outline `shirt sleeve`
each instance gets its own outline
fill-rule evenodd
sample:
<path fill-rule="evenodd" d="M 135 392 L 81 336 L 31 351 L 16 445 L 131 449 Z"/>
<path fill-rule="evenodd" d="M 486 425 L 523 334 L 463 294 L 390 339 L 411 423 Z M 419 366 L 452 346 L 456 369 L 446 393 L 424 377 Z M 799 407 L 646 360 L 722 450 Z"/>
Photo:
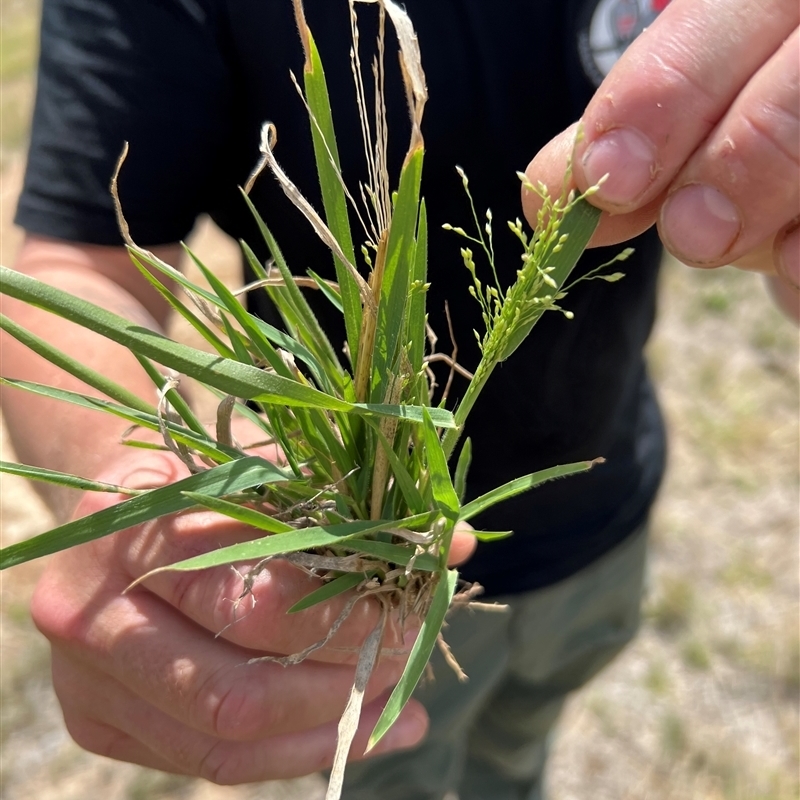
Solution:
<path fill-rule="evenodd" d="M 43 0 L 39 70 L 27 170 L 15 222 L 31 233 L 93 244 L 113 245 L 122 244 L 108 184 L 125 140 L 131 146 L 120 175 L 119 190 L 123 211 L 134 239 L 145 247 L 177 241 L 187 234 L 197 217 L 212 201 L 234 120 L 231 70 L 225 59 L 225 20 L 213 0 Z"/>

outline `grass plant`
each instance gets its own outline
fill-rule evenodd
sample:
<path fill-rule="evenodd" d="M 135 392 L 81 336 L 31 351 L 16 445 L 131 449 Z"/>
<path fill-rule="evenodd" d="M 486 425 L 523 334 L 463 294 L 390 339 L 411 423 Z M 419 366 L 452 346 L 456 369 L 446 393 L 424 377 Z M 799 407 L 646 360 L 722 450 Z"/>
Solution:
<path fill-rule="evenodd" d="M 1 385 L 122 417 L 138 429 L 159 431 L 167 448 L 189 468 L 190 477 L 159 489 L 131 490 L 39 468 L 2 463 L 4 471 L 83 490 L 120 492 L 129 497 L 118 505 L 0 550 L 1 569 L 171 514 L 203 507 L 252 526 L 257 538 L 160 568 L 183 572 L 245 562 L 255 564 L 243 578 L 245 595 L 257 572 L 272 558 L 283 558 L 321 577 L 323 585 L 290 611 L 296 614 L 347 591 L 351 599 L 325 639 L 281 661 L 295 664 L 325 644 L 358 601 L 374 596 L 384 609 L 380 621 L 361 649 L 351 697 L 339 728 L 339 740 L 328 798 L 339 798 L 345 763 L 359 718 L 364 689 L 380 654 L 384 628 L 391 613 L 402 622 L 412 615 L 424 620 L 406 667 L 370 738 L 370 749 L 385 735 L 410 697 L 438 643 L 444 619 L 454 601 L 468 602 L 473 596 L 447 564 L 454 528 L 495 504 L 552 479 L 587 470 L 594 462 L 567 464 L 521 477 L 465 504 L 471 446 L 461 435 L 469 414 L 495 367 L 513 354 L 546 310 L 563 310 L 569 275 L 595 229 L 600 213 L 564 185 L 553 198 L 544 186 L 525 185 L 544 200 L 535 231 L 526 232 L 518 219 L 509 225 L 523 248 L 515 284 L 503 288 L 496 280 L 491 212 L 481 221 L 473 206 L 474 232 L 452 228 L 469 242 L 460 252 L 471 279 L 469 291 L 481 306 L 486 331 L 477 335 L 482 357 L 456 410 L 433 404 L 432 360 L 447 360 L 452 371 L 465 371 L 444 355 L 426 351 L 427 217 L 420 191 L 424 152 L 422 122 L 427 94 L 419 47 L 409 17 L 393 0 L 377 0 L 377 43 L 370 67 L 376 100 L 369 112 L 356 7 L 361 0 L 349 0 L 353 36 L 352 65 L 369 178 L 365 185 L 350 188 L 343 182 L 323 65 L 299 0 L 293 1 L 305 59 L 302 78 L 295 81 L 308 115 L 324 209 L 315 210 L 274 158 L 275 126 L 264 124 L 260 160 L 242 192 L 272 256 L 265 265 L 243 241 L 242 252 L 258 279 L 242 292 L 266 291 L 284 321 L 282 331 L 247 313 L 240 294 L 232 292 L 194 254 L 190 255 L 212 288 L 204 289 L 132 241 L 117 199 L 120 225 L 134 264 L 178 314 L 182 315 L 213 349 L 211 354 L 178 343 L 27 276 L 2 268 L 0 290 L 95 331 L 133 352 L 154 383 L 154 401 L 139 398 L 3 317 L 0 326 L 32 349 L 103 394 L 104 398 L 6 378 Z M 249 190 L 262 171 L 270 171 L 288 198 L 332 252 L 336 281 L 293 274 L 268 226 L 248 199 Z M 412 130 L 403 166 L 395 184 L 387 170 L 388 132 L 383 87 L 387 21 L 395 26 Z M 207 430 L 178 391 L 181 376 L 189 376 L 219 394 L 216 429 Z M 342 312 L 346 334 L 345 360 L 319 324 L 303 292 L 309 286 Z M 231 433 L 235 416 L 246 417 L 281 454 L 274 463 L 245 451 Z M 476 252 L 487 259 L 492 279 L 485 284 L 476 265 Z M 182 286 L 194 307 L 187 306 L 167 286 L 173 280 Z M 475 531 L 475 537 L 491 540 L 509 532 Z M 587 275 L 616 281 L 620 273 Z M 127 443 L 143 447 L 132 434 Z"/>

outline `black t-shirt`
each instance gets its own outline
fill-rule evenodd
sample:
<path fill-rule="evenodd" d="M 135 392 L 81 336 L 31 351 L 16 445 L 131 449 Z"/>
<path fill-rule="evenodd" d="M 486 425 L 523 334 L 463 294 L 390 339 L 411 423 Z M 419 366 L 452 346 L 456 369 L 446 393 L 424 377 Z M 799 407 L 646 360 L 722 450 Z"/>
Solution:
<path fill-rule="evenodd" d="M 226 231 L 257 246 L 260 239 L 237 191 L 256 161 L 260 124 L 269 118 L 278 128 L 277 158 L 313 202 L 318 196 L 307 119 L 287 73 L 303 71 L 290 0 L 44 0 L 38 89 L 28 168 L 16 220 L 27 231 L 74 241 L 112 245 L 121 243 L 108 191 L 109 179 L 124 139 L 131 145 L 120 181 L 121 200 L 135 240 L 146 247 L 185 238 L 199 213 L 208 212 Z M 502 505 L 475 521 L 479 528 L 516 531 L 509 540 L 482 545 L 463 573 L 496 594 L 547 586 L 592 562 L 643 523 L 663 472 L 664 434 L 641 352 L 653 322 L 660 244 L 652 231 L 635 241 L 636 253 L 626 264 L 624 281 L 580 283 L 564 301 L 576 318 L 547 313 L 526 343 L 497 370 L 467 422 L 474 454 L 468 489 L 472 497 L 520 475 L 555 464 L 604 456 L 607 462 L 587 474 L 548 484 Z M 426 148 L 423 183 L 431 232 L 429 309 L 433 326 L 448 351 L 444 304 L 448 300 L 462 363 L 474 368 L 478 355 L 472 329 L 481 329 L 479 307 L 467 293 L 468 277 L 459 257 L 460 239 L 441 230 L 442 223 L 467 226 L 472 218 L 454 165 L 465 167 L 478 208 L 493 207 L 500 279 L 509 284 L 519 263 L 519 244 L 501 223 L 521 215 L 517 173 L 545 142 L 581 115 L 610 56 L 631 36 L 630 15 L 619 24 L 615 14 L 638 4 L 616 0 L 405 0 L 419 36 L 430 97 L 423 126 Z M 349 62 L 349 19 L 345 0 L 306 0 L 306 12 L 326 66 L 345 178 L 353 184 L 364 172 Z M 267 174 L 251 195 L 274 231 L 294 271 L 332 273 L 331 258 Z M 405 100 L 396 70 L 390 69 L 389 85 L 394 175 L 408 140 Z M 577 269 L 579 274 L 610 258 L 619 247 L 588 252 Z"/>

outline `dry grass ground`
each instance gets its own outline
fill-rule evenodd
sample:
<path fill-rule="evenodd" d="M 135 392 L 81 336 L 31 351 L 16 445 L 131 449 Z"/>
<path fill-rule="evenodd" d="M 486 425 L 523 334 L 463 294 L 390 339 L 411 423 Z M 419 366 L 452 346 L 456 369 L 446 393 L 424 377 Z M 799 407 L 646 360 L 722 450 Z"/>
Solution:
<path fill-rule="evenodd" d="M 549 780 L 553 800 L 796 800 L 800 795 L 798 741 L 800 686 L 798 420 L 798 332 L 772 309 L 758 278 L 729 269 L 703 274 L 668 261 L 663 272 L 659 322 L 648 352 L 670 428 L 671 455 L 668 475 L 654 514 L 650 584 L 641 636 L 609 669 L 572 699 L 558 732 Z M 42 565 L 32 563 L 3 574 L 0 579 L 0 796 L 5 800 L 83 800 L 95 797 L 117 800 L 316 800 L 322 794 L 318 778 L 256 787 L 223 788 L 110 762 L 81 752 L 67 736 L 49 682 L 49 649 L 28 620 L 27 602 Z M 3 23 L 0 56 L 0 167 L 0 259 L 9 264 L 20 235 L 9 224 L 23 169 L 20 150 L 30 105 L 35 7 L 29 0 L 0 0 Z M 5 542 L 36 534 L 50 524 L 47 512 L 24 481 L 4 475 L 0 481 L 0 521 Z M 206 225 L 195 246 L 208 264 L 231 263 L 231 244 Z M 13 458 L 6 433 L 1 431 L 2 458 Z"/>

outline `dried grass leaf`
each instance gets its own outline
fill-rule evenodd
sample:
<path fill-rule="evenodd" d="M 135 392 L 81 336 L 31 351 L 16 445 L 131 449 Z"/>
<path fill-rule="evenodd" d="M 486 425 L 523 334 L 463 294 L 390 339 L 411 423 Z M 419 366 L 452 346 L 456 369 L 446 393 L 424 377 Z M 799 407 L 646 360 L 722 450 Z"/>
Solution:
<path fill-rule="evenodd" d="M 286 195 L 311 224 L 315 232 L 323 242 L 346 267 L 358 286 L 363 304 L 371 309 L 375 309 L 375 302 L 368 284 L 344 253 L 336 238 L 316 211 L 278 164 L 273 152 L 277 139 L 276 129 L 273 123 L 267 122 L 262 126 L 260 148 L 262 156 L 244 186 L 245 193 L 249 193 L 255 181 L 264 168 L 268 166 Z"/>
<path fill-rule="evenodd" d="M 384 604 L 380 620 L 362 646 L 357 664 L 354 682 L 347 704 L 339 723 L 336 751 L 325 800 L 339 800 L 342 790 L 347 758 L 358 727 L 366 687 L 375 667 L 379 653 L 387 618 L 387 608 Z"/>
<path fill-rule="evenodd" d="M 379 3 L 389 16 L 395 29 L 400 48 L 400 62 L 404 80 L 412 126 L 412 133 L 409 151 L 409 157 L 424 145 L 421 130 L 421 125 L 424 109 L 428 96 L 426 81 L 423 69 L 418 39 L 408 13 L 393 0 L 353 0 L 362 3 Z"/>

